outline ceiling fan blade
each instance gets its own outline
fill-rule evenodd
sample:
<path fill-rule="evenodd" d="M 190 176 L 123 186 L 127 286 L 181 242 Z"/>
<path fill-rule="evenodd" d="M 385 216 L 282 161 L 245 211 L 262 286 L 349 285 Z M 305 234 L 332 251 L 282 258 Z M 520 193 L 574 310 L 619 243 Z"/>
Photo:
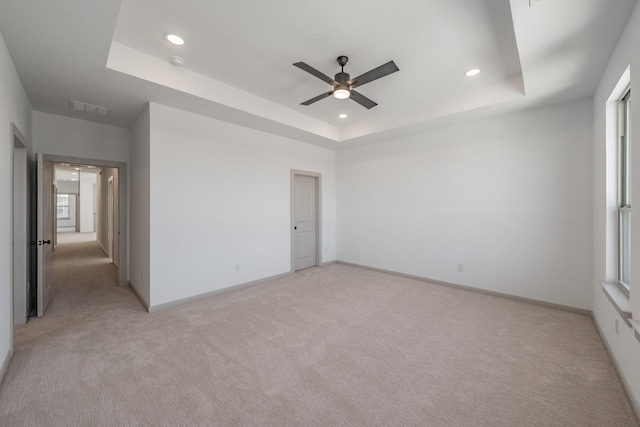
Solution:
<path fill-rule="evenodd" d="M 378 105 L 377 103 L 368 98 L 352 89 L 350 92 L 351 94 L 350 98 L 361 105 L 368 109 L 370 109 Z"/>
<path fill-rule="evenodd" d="M 399 69 L 393 61 L 388 61 L 390 62 L 384 64 L 361 75 L 349 81 L 348 85 L 353 88 L 360 86 L 385 76 L 395 72 L 399 71 Z"/>
<path fill-rule="evenodd" d="M 331 91 L 326 93 L 325 93 L 308 100 L 300 104 L 303 105 L 309 105 L 332 95 L 333 91 Z"/>
<path fill-rule="evenodd" d="M 313 75 L 329 84 L 333 85 L 337 85 L 337 83 L 333 79 L 321 72 L 303 62 L 299 62 L 292 64 L 295 66 Z"/>

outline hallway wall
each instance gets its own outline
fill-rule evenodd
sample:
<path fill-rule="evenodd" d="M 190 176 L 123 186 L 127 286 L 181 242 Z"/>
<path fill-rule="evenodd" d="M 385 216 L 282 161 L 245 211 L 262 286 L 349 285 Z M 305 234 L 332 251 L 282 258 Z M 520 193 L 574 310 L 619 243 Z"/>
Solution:
<path fill-rule="evenodd" d="M 150 242 L 150 110 L 148 105 L 133 124 L 131 128 L 130 159 L 131 164 L 130 181 L 130 214 L 129 218 L 130 226 L 130 284 L 147 309 L 150 305 Z"/>
<path fill-rule="evenodd" d="M 114 207 L 116 214 L 118 207 L 118 168 L 113 168 L 103 167 L 98 175 L 97 188 L 97 210 L 98 214 L 97 217 L 96 238 L 98 243 L 108 255 L 109 251 L 109 226 L 108 221 L 109 217 L 108 204 L 108 182 L 110 177 L 113 177 L 114 201 Z M 113 246 L 113 262 L 117 267 L 119 255 L 118 250 L 118 216 L 114 214 L 114 223 L 116 232 L 114 237 Z"/>
<path fill-rule="evenodd" d="M 33 152 L 53 155 L 114 161 L 128 163 L 129 159 L 129 129 L 98 123 L 35 111 L 33 111 Z"/>
<path fill-rule="evenodd" d="M 12 203 L 3 202 L 12 199 L 12 185 L 13 138 L 11 134 L 11 122 L 15 124 L 26 138 L 31 142 L 31 131 L 32 121 L 31 106 L 1 34 L 0 35 L 0 200 L 4 200 L 0 205 L 0 381 L 3 376 L 11 349 L 12 323 L 12 262 Z M 26 149 L 31 153 L 31 146 Z"/>

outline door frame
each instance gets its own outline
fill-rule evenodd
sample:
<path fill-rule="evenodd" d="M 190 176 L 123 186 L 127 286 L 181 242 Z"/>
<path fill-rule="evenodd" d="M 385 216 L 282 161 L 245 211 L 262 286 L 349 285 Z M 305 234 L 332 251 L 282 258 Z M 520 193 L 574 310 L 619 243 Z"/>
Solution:
<path fill-rule="evenodd" d="M 57 245 L 57 198 L 58 194 L 57 185 L 57 179 L 55 167 L 53 167 L 53 175 L 52 184 L 53 188 L 52 201 L 52 222 L 51 227 L 52 225 L 52 254 L 56 253 L 55 252 L 55 248 Z"/>
<path fill-rule="evenodd" d="M 321 203 L 322 199 L 321 195 L 322 185 L 322 174 L 315 172 L 291 169 L 290 174 L 290 226 L 291 248 L 291 273 L 295 273 L 295 258 L 296 254 L 295 239 L 295 205 L 296 201 L 295 190 L 295 180 L 296 176 L 304 176 L 314 178 L 315 182 L 315 222 L 316 262 L 315 266 L 320 266 L 322 262 L 322 216 L 321 218 L 322 207 Z"/>
<path fill-rule="evenodd" d="M 14 326 L 26 323 L 28 315 L 28 306 L 30 295 L 27 295 L 29 278 L 29 257 L 30 247 L 28 246 L 29 232 L 29 187 L 28 142 L 15 123 L 10 123 L 11 166 L 12 190 L 10 215 L 12 227 L 10 261 L 11 298 L 10 305 L 11 330 L 10 335 L 10 350 L 13 355 L 13 332 Z M 20 314 L 20 318 L 17 324 L 15 317 L 17 304 L 23 305 L 24 317 Z M 18 292 L 24 295 L 24 299 L 17 297 Z"/>
<path fill-rule="evenodd" d="M 119 233 L 118 246 L 118 251 L 119 257 L 117 269 L 118 273 L 118 285 L 123 286 L 128 285 L 129 264 L 128 249 L 128 237 L 129 219 L 127 214 L 129 204 L 127 184 L 127 163 L 114 161 L 56 155 L 44 154 L 44 160 L 59 163 L 85 164 L 100 167 L 118 168 L 118 222 L 119 230 L 115 231 Z"/>
<path fill-rule="evenodd" d="M 108 230 L 107 234 L 108 242 L 108 255 L 112 260 L 115 265 L 114 252 L 114 237 L 115 229 L 114 206 L 114 177 L 110 176 L 107 181 L 107 226 Z"/>

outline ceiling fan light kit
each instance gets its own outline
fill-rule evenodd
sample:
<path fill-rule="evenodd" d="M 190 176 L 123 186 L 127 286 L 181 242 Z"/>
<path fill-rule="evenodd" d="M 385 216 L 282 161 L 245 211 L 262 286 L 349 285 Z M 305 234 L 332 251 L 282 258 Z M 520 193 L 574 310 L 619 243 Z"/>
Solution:
<path fill-rule="evenodd" d="M 344 99 L 349 98 L 351 94 L 348 88 L 349 87 L 339 87 L 334 90 L 333 95 L 335 98 L 340 99 Z"/>
<path fill-rule="evenodd" d="M 300 105 L 309 105 L 332 95 L 338 99 L 345 99 L 350 98 L 361 105 L 368 109 L 375 107 L 378 104 L 353 89 L 375 80 L 400 70 L 392 60 L 351 80 L 350 75 L 344 72 L 344 67 L 348 61 L 348 57 L 343 55 L 337 58 L 337 61 L 342 70 L 332 79 L 323 73 L 303 62 L 294 63 L 293 65 L 309 73 L 333 86 L 333 90 L 315 97 L 304 102 Z"/>

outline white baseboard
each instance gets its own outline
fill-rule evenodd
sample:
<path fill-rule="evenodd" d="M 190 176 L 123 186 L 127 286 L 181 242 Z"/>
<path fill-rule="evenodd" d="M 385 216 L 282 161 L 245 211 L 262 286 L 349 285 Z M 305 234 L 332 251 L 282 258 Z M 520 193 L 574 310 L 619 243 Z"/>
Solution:
<path fill-rule="evenodd" d="M 616 370 L 618 376 L 623 386 L 623 388 L 628 398 L 635 413 L 637 419 L 640 420 L 640 402 L 636 399 L 634 394 L 624 375 L 619 363 L 612 350 L 603 332 L 594 315 L 592 314 L 592 319 L 596 329 L 611 359 Z"/>
<path fill-rule="evenodd" d="M 240 284 L 209 292 L 178 300 L 152 306 L 147 305 L 144 301 L 144 299 L 139 296 L 133 287 L 132 288 L 138 297 L 143 302 L 149 313 L 158 311 L 175 306 L 180 305 L 205 298 L 227 292 L 252 286 L 269 281 L 288 276 L 296 272 L 288 272 L 277 275 L 271 276 L 256 280 Z M 321 264 L 320 267 L 328 266 L 336 263 L 336 260 L 332 260 Z"/>
<path fill-rule="evenodd" d="M 366 269 L 393 275 L 422 281 L 430 283 L 458 289 L 507 299 L 511 300 L 545 307 L 574 313 L 589 316 L 593 315 L 591 310 L 584 309 L 523 297 L 516 296 L 499 292 L 452 283 L 404 273 L 367 266 L 338 260 L 337 263 L 354 267 Z"/>
<path fill-rule="evenodd" d="M 134 286 L 129 282 L 128 284 L 130 288 L 133 292 L 134 294 L 142 304 L 147 312 L 150 312 L 150 307 L 149 302 L 147 302 L 145 298 L 143 298 Z"/>
<path fill-rule="evenodd" d="M 108 258 L 109 256 L 112 260 L 112 262 L 116 268 L 119 268 L 117 263 L 116 262 L 115 258 L 112 257 L 104 247 L 99 240 L 96 239 L 96 242 L 103 251 Z"/>
<path fill-rule="evenodd" d="M 294 272 L 287 272 L 282 274 L 271 276 L 256 280 L 239 284 L 213 291 L 204 293 L 174 301 L 169 302 L 152 306 L 148 308 L 149 313 L 158 311 L 198 300 L 223 293 L 235 290 L 249 287 L 273 280 L 291 275 Z"/>
<path fill-rule="evenodd" d="M 96 242 L 103 251 L 107 257 L 110 257 L 109 253 L 107 251 L 103 246 L 100 241 L 96 239 Z"/>
<path fill-rule="evenodd" d="M 2 384 L 2 380 L 3 381 L 9 366 L 10 361 L 12 357 L 12 353 L 11 349 L 9 349 L 5 357 L 0 370 L 0 384 Z"/>

